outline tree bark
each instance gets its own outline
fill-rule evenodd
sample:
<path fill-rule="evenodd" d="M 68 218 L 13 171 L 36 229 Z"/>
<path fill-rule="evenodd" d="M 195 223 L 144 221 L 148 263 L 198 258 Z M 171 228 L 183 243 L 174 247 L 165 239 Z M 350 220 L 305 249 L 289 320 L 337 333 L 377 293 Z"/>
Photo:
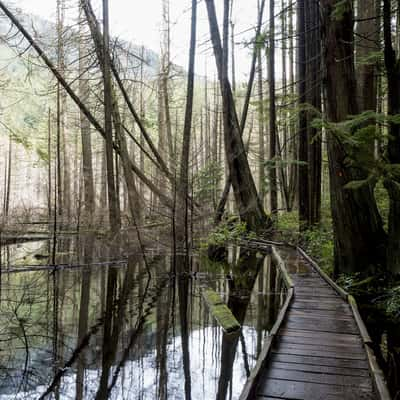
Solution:
<path fill-rule="evenodd" d="M 270 196 L 270 207 L 271 213 L 277 216 L 278 212 L 278 199 L 277 176 L 277 166 L 276 151 L 277 145 L 276 110 L 275 79 L 275 21 L 274 10 L 275 0 L 270 0 L 269 27 L 268 75 L 269 87 L 269 134 L 270 138 L 269 147 L 269 158 L 272 163 L 269 172 Z"/>
<path fill-rule="evenodd" d="M 189 209 L 188 205 L 189 191 L 189 161 L 191 141 L 191 135 L 193 112 L 194 84 L 195 65 L 196 43 L 197 17 L 197 0 L 192 0 L 192 7 L 191 28 L 190 43 L 189 58 L 188 75 L 186 101 L 185 118 L 184 122 L 183 135 L 182 151 L 180 169 L 179 198 L 178 215 L 178 245 L 184 242 L 186 251 L 189 249 L 189 236 L 188 217 Z"/>
<path fill-rule="evenodd" d="M 389 163 L 393 168 L 393 172 L 385 178 L 384 184 L 389 196 L 389 220 L 387 258 L 387 265 L 389 270 L 395 274 L 400 274 L 400 175 L 394 167 L 400 165 L 400 126 L 389 121 L 389 132 L 387 146 L 387 155 Z M 392 116 L 400 114 L 400 58 L 397 56 L 392 43 L 391 22 L 392 17 L 391 12 L 391 1 L 384 0 L 384 55 L 388 85 L 388 115 Z"/>
<path fill-rule="evenodd" d="M 91 130 L 90 123 L 82 112 L 80 112 L 80 127 L 81 131 L 83 178 L 84 188 L 84 222 L 90 226 L 92 223 L 92 219 L 95 212 L 95 195 L 93 175 L 92 153 L 91 134 Z M 86 49 L 85 50 L 84 37 L 85 31 L 83 27 L 82 9 L 80 5 L 80 32 L 79 55 L 79 93 L 80 97 L 85 104 L 88 104 L 90 89 L 87 74 L 88 64 L 85 57 Z"/>
<path fill-rule="evenodd" d="M 371 267 L 385 264 L 385 256 L 386 236 L 373 194 L 372 188 L 366 185 L 357 189 L 344 189 L 347 183 L 354 180 L 365 179 L 366 174 L 359 169 L 349 165 L 348 156 L 344 143 L 333 132 L 328 132 L 327 142 L 329 165 L 331 205 L 334 235 L 335 274 L 360 272 L 366 274 Z M 355 76 L 353 44 L 353 12 L 351 0 L 340 3 L 343 8 L 340 19 L 333 15 L 337 4 L 337 0 L 321 0 L 323 20 L 321 25 L 323 33 L 326 95 L 326 109 L 327 117 L 330 122 L 337 122 L 344 121 L 347 117 L 358 113 Z"/>
<path fill-rule="evenodd" d="M 242 138 L 241 131 L 235 108 L 234 101 L 229 80 L 227 75 L 224 71 L 223 64 L 223 52 L 216 14 L 214 0 L 206 0 L 207 9 L 211 36 L 218 73 L 219 82 L 221 87 L 224 118 L 224 133 L 226 158 L 228 163 L 236 203 L 238 207 L 241 220 L 247 224 L 247 229 L 258 232 L 270 227 L 271 222 L 265 213 L 260 202 L 248 162 Z"/>
<path fill-rule="evenodd" d="M 300 108 L 298 119 L 299 154 L 298 159 L 300 163 L 298 170 L 299 212 L 299 220 L 300 230 L 307 230 L 310 211 L 309 208 L 309 191 L 308 168 L 308 146 L 309 140 L 307 126 L 307 112 L 302 108 Z M 298 41 L 297 60 L 298 100 L 300 107 L 304 106 L 306 102 L 307 85 L 306 84 L 307 73 L 306 64 L 306 0 L 297 0 L 297 29 Z"/>
<path fill-rule="evenodd" d="M 109 35 L 109 25 L 108 0 L 103 0 L 103 51 L 102 56 L 104 91 L 104 110 L 106 142 L 106 154 L 107 176 L 108 199 L 110 226 L 113 232 L 117 232 L 121 226 L 121 219 L 119 211 L 114 172 L 113 149 L 113 134 L 112 113 L 113 109 L 112 98 L 112 88 L 111 73 L 110 58 Z"/>
<path fill-rule="evenodd" d="M 242 111 L 240 124 L 240 128 L 241 136 L 243 136 L 244 129 L 246 124 L 252 91 L 256 72 L 257 52 L 257 44 L 260 45 L 259 41 L 259 37 L 261 32 L 262 22 L 265 5 L 266 0 L 261 0 L 260 11 L 258 18 L 255 40 L 257 42 L 254 44 L 253 53 L 248 84 L 247 85 L 246 94 Z M 222 219 L 232 183 L 232 181 L 229 171 L 228 174 L 220 201 L 219 202 L 216 211 L 214 222 L 216 224 L 220 223 Z"/>

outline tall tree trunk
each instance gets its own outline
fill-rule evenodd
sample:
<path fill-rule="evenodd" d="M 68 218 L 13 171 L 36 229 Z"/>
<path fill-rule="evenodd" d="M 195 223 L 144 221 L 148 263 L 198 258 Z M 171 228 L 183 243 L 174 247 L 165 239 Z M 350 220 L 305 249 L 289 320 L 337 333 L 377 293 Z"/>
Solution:
<path fill-rule="evenodd" d="M 258 18 L 256 33 L 255 37 L 257 42 L 254 44 L 253 53 L 250 71 L 248 84 L 247 85 L 246 94 L 243 106 L 240 123 L 240 133 L 242 137 L 244 131 L 248 115 L 248 111 L 256 72 L 257 54 L 257 46 L 261 45 L 260 40 L 260 35 L 262 26 L 262 22 L 265 5 L 266 0 L 261 0 L 260 11 Z M 232 186 L 232 180 L 229 172 L 228 173 L 222 195 L 216 210 L 215 218 L 214 219 L 214 223 L 217 224 L 221 222 L 229 195 L 231 184 Z"/>
<path fill-rule="evenodd" d="M 293 117 L 294 111 L 294 107 L 292 106 L 290 111 L 291 115 L 290 121 L 290 137 L 289 152 L 291 161 L 292 161 L 289 167 L 289 202 L 287 206 L 289 212 L 293 209 L 297 192 L 298 180 L 298 166 L 293 162 L 298 159 L 298 141 L 296 129 L 296 124 Z M 288 9 L 289 17 L 288 23 L 289 23 L 288 29 L 289 41 L 289 69 L 290 91 L 290 100 L 293 105 L 295 97 L 295 89 L 294 58 L 294 28 L 293 26 L 294 6 L 292 2 Z"/>
<path fill-rule="evenodd" d="M 81 111 L 80 116 L 81 139 L 82 145 L 82 158 L 84 190 L 84 220 L 85 224 L 92 225 L 92 219 L 95 212 L 95 195 L 93 175 L 92 153 L 91 134 L 91 128 L 89 122 Z M 79 56 L 79 94 L 82 101 L 86 104 L 89 102 L 89 97 L 90 89 L 87 75 L 89 66 L 85 56 L 86 50 L 84 42 L 85 30 L 83 24 L 82 8 L 80 6 L 80 19 L 79 23 L 80 29 Z"/>
<path fill-rule="evenodd" d="M 365 111 L 369 110 L 375 112 L 377 108 L 377 66 L 376 55 L 379 50 L 379 20 L 376 15 L 376 0 L 358 0 L 357 5 L 357 17 L 358 21 L 356 27 L 357 38 L 356 43 L 357 81 L 357 91 L 360 110 Z"/>
<path fill-rule="evenodd" d="M 104 104 L 106 143 L 106 154 L 107 176 L 107 181 L 109 209 L 110 226 L 113 232 L 117 232 L 120 228 L 121 224 L 121 218 L 119 212 L 114 173 L 113 146 L 113 135 L 112 112 L 113 105 L 112 102 L 112 89 L 111 74 L 110 57 L 109 34 L 109 15 L 108 0 L 103 0 L 103 67 L 104 93 Z"/>
<path fill-rule="evenodd" d="M 269 46 L 268 69 L 269 91 L 269 134 L 270 138 L 269 147 L 269 159 L 273 161 L 272 166 L 269 171 L 270 197 L 270 207 L 271 213 L 277 215 L 278 211 L 278 199 L 276 151 L 277 145 L 276 110 L 275 81 L 275 21 L 274 10 L 275 0 L 270 0 L 269 29 Z"/>
<path fill-rule="evenodd" d="M 229 80 L 227 74 L 224 70 L 223 52 L 220 33 L 219 31 L 214 2 L 213 0 L 206 0 L 207 9 L 211 35 L 217 67 L 222 96 L 224 119 L 224 127 L 225 151 L 232 183 L 236 203 L 238 207 L 241 220 L 247 224 L 247 228 L 252 231 L 259 232 L 271 226 L 271 222 L 266 216 L 259 199 L 249 165 L 241 135 L 241 131 L 235 108 L 234 101 Z"/>
<path fill-rule="evenodd" d="M 265 169 L 265 143 L 264 112 L 264 99 L 263 92 L 262 55 L 261 49 L 258 49 L 258 99 L 259 107 L 258 116 L 259 142 L 259 149 L 258 154 L 259 160 L 258 164 L 259 172 L 259 182 L 258 187 L 260 200 L 264 208 L 265 196 L 265 188 L 266 184 Z"/>
<path fill-rule="evenodd" d="M 386 177 L 384 183 L 389 195 L 389 229 L 387 255 L 387 264 L 390 271 L 396 274 L 400 274 L 400 175 L 394 167 L 400 165 L 400 126 L 392 121 L 389 125 L 389 133 L 387 145 L 387 154 L 389 163 L 393 166 L 393 172 Z M 400 58 L 397 56 L 392 43 L 391 22 L 392 18 L 390 0 L 384 0 L 384 54 L 387 78 L 388 82 L 388 116 L 400 115 Z"/>
<path fill-rule="evenodd" d="M 309 217 L 309 191 L 308 168 L 308 146 L 309 140 L 307 126 L 307 114 L 304 109 L 300 107 L 298 124 L 299 134 L 299 154 L 298 159 L 300 163 L 298 176 L 299 204 L 299 222 L 301 230 L 307 229 Z M 298 38 L 297 49 L 297 75 L 298 101 L 301 107 L 306 103 L 306 93 L 307 89 L 306 80 L 307 76 L 306 71 L 306 0 L 297 0 L 297 32 Z"/>
<path fill-rule="evenodd" d="M 192 0 L 192 7 L 191 30 L 189 56 L 188 77 L 187 86 L 186 103 L 185 118 L 183 132 L 182 155 L 181 154 L 179 193 L 178 218 L 178 244 L 184 242 L 186 251 L 189 249 L 189 230 L 188 219 L 189 209 L 188 205 L 189 191 L 189 161 L 191 142 L 191 135 L 193 112 L 194 84 L 195 63 L 196 45 L 197 13 L 197 0 Z"/>
<path fill-rule="evenodd" d="M 309 201 L 307 221 L 307 226 L 312 226 L 320 223 L 321 211 L 321 182 L 322 160 L 322 139 L 320 130 L 312 127 L 312 121 L 316 117 L 316 113 L 321 112 L 321 58 L 320 23 L 319 6 L 317 2 L 313 0 L 306 0 L 307 6 L 305 11 L 306 15 L 306 83 L 306 103 L 312 106 L 313 110 L 307 113 L 308 163 L 308 177 Z"/>
<path fill-rule="evenodd" d="M 335 273 L 352 273 L 357 272 L 366 273 L 370 266 L 385 265 L 385 254 L 386 236 L 373 194 L 372 188 L 366 185 L 357 189 L 345 189 L 344 187 L 348 182 L 365 178 L 367 174 L 359 169 L 349 166 L 346 160 L 348 156 L 343 141 L 332 132 L 328 132 L 327 143 L 329 164 L 331 205 L 334 235 Z M 352 0 L 341 2 L 342 11 L 340 19 L 334 15 L 338 0 L 321 0 L 323 18 L 321 26 L 323 34 L 326 93 L 326 109 L 327 117 L 330 122 L 343 122 L 347 117 L 358 113 L 357 99 L 354 95 L 356 91 L 353 44 L 353 15 Z"/>
<path fill-rule="evenodd" d="M 140 206 L 140 198 L 136 186 L 135 178 L 131 169 L 132 163 L 129 155 L 128 148 L 120 114 L 116 93 L 111 81 L 111 74 L 110 77 L 110 97 L 111 117 L 114 125 L 116 136 L 119 146 L 119 154 L 121 159 L 125 180 L 127 187 L 130 212 L 131 216 L 136 224 L 140 225 L 142 216 Z M 92 9 L 90 1 L 86 0 L 82 0 L 82 4 L 89 24 L 93 41 L 94 41 L 97 55 L 104 76 L 106 76 L 106 66 L 104 63 L 105 58 L 104 35 L 103 38 L 99 26 Z M 119 200 L 117 203 L 117 211 L 119 215 Z M 116 186 L 114 191 L 118 193 Z"/>

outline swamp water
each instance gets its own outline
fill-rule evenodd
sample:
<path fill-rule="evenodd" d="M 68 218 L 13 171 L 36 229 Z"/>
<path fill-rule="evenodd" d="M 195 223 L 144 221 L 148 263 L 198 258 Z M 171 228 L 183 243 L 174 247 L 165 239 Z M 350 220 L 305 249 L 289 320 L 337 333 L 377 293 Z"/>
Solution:
<path fill-rule="evenodd" d="M 173 274 L 185 260 L 150 251 L 146 252 L 146 264 L 141 254 L 131 254 L 123 249 L 116 251 L 103 243 L 88 238 L 80 240 L 76 238 L 59 243 L 57 258 L 58 269 L 48 268 L 51 243 L 35 242 L 3 247 L 1 258 L 0 329 L 0 400 L 17 399 L 194 399 L 237 399 L 285 299 L 285 288 L 277 270 L 268 257 L 238 249 L 231 251 L 229 264 L 216 264 L 196 256 L 189 260 L 190 272 L 185 274 Z M 218 326 L 203 300 L 202 291 L 206 288 L 212 288 L 224 299 L 243 328 L 237 333 L 227 334 Z"/>

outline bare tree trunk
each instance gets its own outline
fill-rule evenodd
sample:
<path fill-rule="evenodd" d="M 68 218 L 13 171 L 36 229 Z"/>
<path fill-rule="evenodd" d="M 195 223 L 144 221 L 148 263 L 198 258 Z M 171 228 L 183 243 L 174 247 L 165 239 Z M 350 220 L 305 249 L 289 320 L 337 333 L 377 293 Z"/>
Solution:
<path fill-rule="evenodd" d="M 113 150 L 113 135 L 112 112 L 113 111 L 112 96 L 111 68 L 110 63 L 109 30 L 109 17 L 108 0 L 103 0 L 103 61 L 104 99 L 104 104 L 106 143 L 107 182 L 108 194 L 109 209 L 110 227 L 113 232 L 117 232 L 121 226 L 121 217 L 119 212 L 118 201 L 116 190 L 114 171 Z"/>
<path fill-rule="evenodd" d="M 84 222 L 90 226 L 93 222 L 92 220 L 95 213 L 95 194 L 93 176 L 92 154 L 91 133 L 90 123 L 81 111 L 80 116 L 81 139 L 82 145 L 82 160 L 83 170 L 84 192 Z M 90 89 L 87 75 L 88 63 L 85 56 L 86 51 L 84 41 L 85 30 L 83 26 L 82 9 L 80 6 L 80 22 L 79 20 L 80 30 L 79 57 L 79 91 L 80 97 L 86 105 L 89 101 L 89 97 Z"/>
<path fill-rule="evenodd" d="M 254 46 L 249 79 L 247 86 L 246 94 L 243 107 L 240 124 L 240 133 L 242 137 L 246 124 L 252 91 L 256 72 L 257 54 L 257 45 L 261 45 L 257 41 Z M 226 203 L 228 199 L 231 185 L 232 185 L 232 179 L 229 172 L 228 173 L 222 195 L 217 207 L 214 222 L 216 224 L 220 223 L 222 219 L 225 209 Z M 256 34 L 256 40 L 259 38 L 261 31 L 263 14 L 265 6 L 265 0 L 261 0 L 260 11 L 258 18 Z"/>
<path fill-rule="evenodd" d="M 217 67 L 219 80 L 221 87 L 224 117 L 224 125 L 225 151 L 233 187 L 236 203 L 238 207 L 241 220 L 247 224 L 247 229 L 258 232 L 270 227 L 271 222 L 266 216 L 257 193 L 253 178 L 251 173 L 242 139 L 241 131 L 235 108 L 231 87 L 228 78 L 227 73 L 224 69 L 224 54 L 213 0 L 206 0 L 210 30 Z"/>
<path fill-rule="evenodd" d="M 264 208 L 265 202 L 265 188 L 266 184 L 265 179 L 265 138 L 264 115 L 263 76 L 263 72 L 262 55 L 261 48 L 258 48 L 257 52 L 258 66 L 258 102 L 259 104 L 258 109 L 259 109 L 258 113 L 259 145 L 258 158 L 259 178 L 258 189 L 261 203 Z M 258 0 L 258 14 L 262 13 L 261 12 L 261 8 L 260 1 Z"/>
<path fill-rule="evenodd" d="M 276 107 L 275 84 L 275 27 L 274 4 L 275 0 L 270 0 L 269 27 L 269 46 L 268 69 L 269 91 L 269 133 L 270 137 L 269 150 L 269 159 L 274 162 L 269 171 L 270 197 L 270 207 L 271 213 L 277 215 L 278 211 L 277 181 L 276 154 L 277 141 L 276 138 L 277 134 L 276 123 Z"/>

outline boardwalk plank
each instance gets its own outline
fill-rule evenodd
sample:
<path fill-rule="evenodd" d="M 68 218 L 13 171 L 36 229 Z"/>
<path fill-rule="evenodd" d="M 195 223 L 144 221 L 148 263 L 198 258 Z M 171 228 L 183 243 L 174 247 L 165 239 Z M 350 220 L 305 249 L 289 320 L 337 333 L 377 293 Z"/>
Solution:
<path fill-rule="evenodd" d="M 372 400 L 376 399 L 369 389 L 364 389 L 356 387 L 351 388 L 351 387 L 336 385 L 328 385 L 313 383 L 282 380 L 269 378 L 264 380 L 263 381 L 258 393 L 260 399 L 264 396 L 269 396 L 287 399 L 297 400 L 301 399 L 308 400 Z"/>
<path fill-rule="evenodd" d="M 330 385 L 351 386 L 357 386 L 360 388 L 372 390 L 372 383 L 368 377 L 351 376 L 347 376 L 336 374 L 336 375 L 310 372 L 287 370 L 270 367 L 266 374 L 266 378 L 279 379 L 292 381 L 314 383 Z"/>
<path fill-rule="evenodd" d="M 292 370 L 308 372 L 313 372 L 323 374 L 329 374 L 349 376 L 366 377 L 370 377 L 370 373 L 368 369 L 361 369 L 340 367 L 305 364 L 301 364 L 288 362 L 283 362 L 275 361 L 275 357 L 271 357 L 271 363 L 269 368 L 274 368 L 288 370 Z"/>
<path fill-rule="evenodd" d="M 318 357 L 314 356 L 306 355 L 308 356 L 289 354 L 273 353 L 273 359 L 277 361 L 284 362 L 289 362 L 302 364 L 329 366 L 358 369 L 364 369 L 368 368 L 368 363 L 364 360 L 358 360 L 339 358 L 331 358 L 327 356 Z"/>

